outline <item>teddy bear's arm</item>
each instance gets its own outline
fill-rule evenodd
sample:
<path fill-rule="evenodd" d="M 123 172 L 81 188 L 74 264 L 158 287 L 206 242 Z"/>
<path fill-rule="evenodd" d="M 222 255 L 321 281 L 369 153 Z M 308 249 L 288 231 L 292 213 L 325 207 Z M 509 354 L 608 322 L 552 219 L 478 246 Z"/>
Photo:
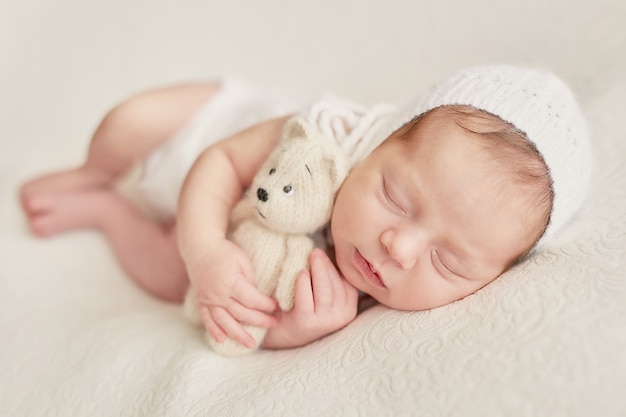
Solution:
<path fill-rule="evenodd" d="M 299 236 L 288 239 L 286 255 L 275 293 L 275 297 L 283 311 L 287 311 L 292 309 L 294 303 L 295 291 L 295 283 L 297 275 L 301 270 L 306 268 L 308 264 L 308 257 L 314 246 L 313 240 L 306 236 Z"/>

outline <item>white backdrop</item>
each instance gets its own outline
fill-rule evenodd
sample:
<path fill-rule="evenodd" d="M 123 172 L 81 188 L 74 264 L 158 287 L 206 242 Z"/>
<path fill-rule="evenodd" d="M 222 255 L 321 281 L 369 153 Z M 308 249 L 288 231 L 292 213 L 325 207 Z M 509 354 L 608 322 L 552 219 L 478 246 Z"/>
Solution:
<path fill-rule="evenodd" d="M 4 137 L 37 138 L 37 148 L 70 140 L 75 149 L 81 147 L 105 110 L 129 94 L 148 87 L 224 74 L 236 74 L 250 81 L 304 95 L 330 90 L 365 103 L 403 100 L 460 67 L 477 63 L 504 62 L 536 64 L 553 68 L 584 95 L 606 87 L 625 72 L 624 47 L 626 40 L 623 27 L 626 6 L 619 0 L 532 0 L 520 2 L 488 0 L 453 1 L 377 0 L 258 1 L 138 0 L 81 1 L 77 0 L 33 0 L 25 2 L 2 0 L 0 12 L 0 89 L 0 119 Z"/>

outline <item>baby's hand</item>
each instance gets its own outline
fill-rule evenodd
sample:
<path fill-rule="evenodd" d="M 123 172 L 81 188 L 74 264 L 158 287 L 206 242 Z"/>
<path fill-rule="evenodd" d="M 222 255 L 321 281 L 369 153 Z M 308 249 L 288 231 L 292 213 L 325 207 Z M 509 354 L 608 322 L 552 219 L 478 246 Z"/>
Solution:
<path fill-rule="evenodd" d="M 275 329 L 270 329 L 264 341 L 264 348 L 286 348 L 302 346 L 340 329 L 349 323 L 357 316 L 358 291 L 343 278 L 325 253 L 319 249 L 315 249 L 309 257 L 310 271 L 304 270 L 299 273 L 296 282 L 294 308 L 287 312 L 282 312 L 279 317 L 279 326 Z"/>
<path fill-rule="evenodd" d="M 273 327 L 277 324 L 277 320 L 271 313 L 278 309 L 277 301 L 257 290 L 252 264 L 246 253 L 235 244 L 226 239 L 220 239 L 206 249 L 205 255 L 196 262 L 188 263 L 187 267 L 191 283 L 197 293 L 201 319 L 207 331 L 219 342 L 224 341 L 227 335 L 245 346 L 251 347 L 255 345 L 254 338 L 243 329 L 242 323 L 263 327 Z"/>

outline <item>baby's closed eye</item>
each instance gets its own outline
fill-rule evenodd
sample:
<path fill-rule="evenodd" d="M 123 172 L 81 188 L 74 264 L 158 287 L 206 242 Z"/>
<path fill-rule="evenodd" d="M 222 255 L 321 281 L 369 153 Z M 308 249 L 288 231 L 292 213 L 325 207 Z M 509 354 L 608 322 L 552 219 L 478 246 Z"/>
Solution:
<path fill-rule="evenodd" d="M 444 277 L 449 278 L 460 278 L 467 279 L 456 270 L 455 270 L 447 263 L 442 259 L 436 249 L 431 252 L 431 258 L 434 266 Z"/>
<path fill-rule="evenodd" d="M 384 176 L 382 179 L 382 192 L 386 201 L 393 211 L 399 212 L 405 215 L 409 212 L 399 203 L 397 198 L 392 195 L 393 193 L 388 186 L 386 182 Z"/>

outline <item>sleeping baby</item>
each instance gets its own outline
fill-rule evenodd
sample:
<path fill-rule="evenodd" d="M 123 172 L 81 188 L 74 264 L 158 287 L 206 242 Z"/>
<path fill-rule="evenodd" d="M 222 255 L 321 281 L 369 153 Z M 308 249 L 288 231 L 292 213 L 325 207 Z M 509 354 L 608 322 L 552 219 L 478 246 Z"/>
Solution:
<path fill-rule="evenodd" d="M 139 286 L 163 300 L 181 301 L 190 284 L 197 294 L 202 322 L 213 338 L 222 342 L 227 336 L 250 348 L 255 340 L 244 330 L 243 323 L 269 328 L 262 346 L 273 349 L 302 346 L 344 327 L 357 316 L 358 292 L 367 294 L 383 305 L 400 310 L 424 310 L 451 303 L 483 288 L 538 246 L 552 238 L 582 204 L 591 176 L 591 153 L 584 119 L 572 92 L 559 78 L 547 71 L 507 66 L 469 67 L 439 84 L 401 108 L 384 105 L 365 107 L 329 95 L 305 106 L 292 99 L 227 80 L 217 83 L 174 86 L 136 95 L 110 110 L 94 133 L 86 160 L 81 166 L 35 179 L 22 186 L 21 201 L 33 233 L 43 237 L 78 228 L 96 228 L 105 235 L 122 267 Z M 294 308 L 282 312 L 275 301 L 256 289 L 254 272 L 247 254 L 226 237 L 231 210 L 249 186 L 255 174 L 276 145 L 284 125 L 295 114 L 338 143 L 350 162 L 350 171 L 337 194 L 328 231 L 331 243 L 327 251 L 312 250 L 308 268 L 297 274 Z M 144 170 L 138 186 L 160 219 L 149 216 L 115 190 L 115 183 L 139 160 Z"/>

